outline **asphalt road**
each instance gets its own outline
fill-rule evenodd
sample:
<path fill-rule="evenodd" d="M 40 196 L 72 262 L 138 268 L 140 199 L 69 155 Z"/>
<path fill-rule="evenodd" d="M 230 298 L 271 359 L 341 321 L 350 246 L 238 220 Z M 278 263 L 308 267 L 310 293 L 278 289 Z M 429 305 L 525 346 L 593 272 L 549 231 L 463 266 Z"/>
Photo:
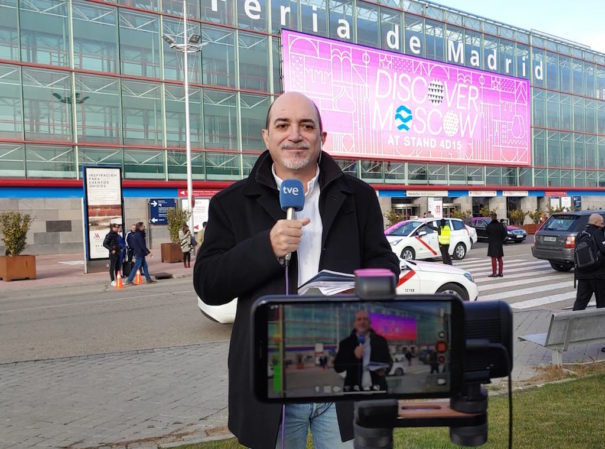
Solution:
<path fill-rule="evenodd" d="M 220 325 L 205 318 L 199 311 L 191 277 L 177 279 L 164 280 L 155 284 L 129 287 L 123 290 L 116 290 L 100 284 L 74 287 L 65 286 L 53 288 L 21 290 L 0 298 L 0 339 L 2 346 L 0 353 L 0 363 L 57 358 L 96 354 L 116 353 L 137 350 L 186 346 L 212 342 L 228 342 L 231 326 Z"/>
<path fill-rule="evenodd" d="M 115 353 L 137 350 L 177 347 L 213 342 L 224 342 L 229 340 L 231 326 L 214 323 L 203 316 L 198 310 L 191 277 L 164 280 L 155 284 L 129 287 L 123 290 L 116 290 L 100 284 L 22 289 L 0 297 L 0 340 L 2 344 L 0 363 L 98 354 Z M 525 243 L 504 245 L 505 259 L 520 258 L 534 261 L 530 248 L 533 236 L 529 236 Z M 487 257 L 487 243 L 477 243 L 466 258 Z"/>

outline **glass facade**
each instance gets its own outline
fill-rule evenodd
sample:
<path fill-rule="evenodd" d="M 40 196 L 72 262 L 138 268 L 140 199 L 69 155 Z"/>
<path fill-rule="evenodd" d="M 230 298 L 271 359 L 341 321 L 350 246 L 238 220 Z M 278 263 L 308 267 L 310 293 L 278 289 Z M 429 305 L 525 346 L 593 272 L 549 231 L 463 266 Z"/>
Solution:
<path fill-rule="evenodd" d="M 188 0 L 188 35 L 199 34 L 204 45 L 201 52 L 189 54 L 190 107 L 193 180 L 236 180 L 246 176 L 264 146 L 260 133 L 267 109 L 273 98 L 281 92 L 279 31 L 282 27 L 341 40 L 529 79 L 531 84 L 532 120 L 532 167 L 519 167 L 344 159 L 338 161 L 342 169 L 374 184 L 569 187 L 605 187 L 605 55 L 564 39 L 528 31 L 426 2 L 405 0 Z M 121 165 L 126 179 L 185 180 L 185 117 L 182 55 L 169 47 L 162 35 L 183 39 L 181 0 L 3 0 L 0 4 L 0 176 L 18 178 L 79 178 L 82 164 Z"/>

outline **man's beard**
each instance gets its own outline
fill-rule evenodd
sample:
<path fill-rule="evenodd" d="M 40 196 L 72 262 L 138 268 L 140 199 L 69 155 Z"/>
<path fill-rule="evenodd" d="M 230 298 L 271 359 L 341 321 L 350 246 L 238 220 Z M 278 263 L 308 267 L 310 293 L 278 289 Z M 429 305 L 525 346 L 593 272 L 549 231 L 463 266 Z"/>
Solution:
<path fill-rule="evenodd" d="M 284 166 L 291 170 L 299 170 L 305 167 L 310 163 L 311 156 L 310 154 L 306 154 L 301 157 L 289 158 L 285 158 L 283 161 Z"/>

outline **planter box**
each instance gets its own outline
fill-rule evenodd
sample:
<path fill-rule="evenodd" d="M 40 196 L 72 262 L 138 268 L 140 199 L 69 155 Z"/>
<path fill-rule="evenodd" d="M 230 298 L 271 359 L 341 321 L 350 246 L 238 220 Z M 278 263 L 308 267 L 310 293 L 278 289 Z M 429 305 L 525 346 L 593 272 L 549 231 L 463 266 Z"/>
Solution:
<path fill-rule="evenodd" d="M 0 278 L 7 281 L 26 279 L 36 279 L 36 265 L 35 256 L 27 255 L 20 255 L 18 256 L 0 256 Z"/>
<path fill-rule="evenodd" d="M 161 261 L 167 263 L 174 263 L 183 261 L 183 254 L 180 245 L 175 243 L 161 243 Z"/>
<path fill-rule="evenodd" d="M 540 224 L 525 224 L 527 225 L 523 225 L 524 230 L 528 233 L 526 234 L 535 234 L 537 230 L 540 226 Z"/>

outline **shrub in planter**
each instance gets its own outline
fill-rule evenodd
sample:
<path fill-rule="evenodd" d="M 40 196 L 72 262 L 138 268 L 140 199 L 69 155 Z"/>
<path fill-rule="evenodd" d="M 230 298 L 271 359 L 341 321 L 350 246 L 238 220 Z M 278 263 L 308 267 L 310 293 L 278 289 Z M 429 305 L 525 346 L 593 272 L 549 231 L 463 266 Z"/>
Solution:
<path fill-rule="evenodd" d="M 170 208 L 167 212 L 168 227 L 171 243 L 165 243 L 161 244 L 161 258 L 162 262 L 174 263 L 183 261 L 183 255 L 180 247 L 179 238 L 179 232 L 188 221 L 190 217 L 191 213 L 185 210 L 176 208 Z"/>
<path fill-rule="evenodd" d="M 515 209 L 509 211 L 508 217 L 511 224 L 517 226 L 522 226 L 526 216 L 528 215 L 528 212 L 520 209 Z"/>
<path fill-rule="evenodd" d="M 18 279 L 35 279 L 36 275 L 35 256 L 25 256 L 21 255 L 26 245 L 26 237 L 32 221 L 31 216 L 27 214 L 22 214 L 14 211 L 0 213 L 0 231 L 3 235 L 2 241 L 4 242 L 5 250 L 5 256 L 0 256 L 0 277 L 6 281 Z"/>

